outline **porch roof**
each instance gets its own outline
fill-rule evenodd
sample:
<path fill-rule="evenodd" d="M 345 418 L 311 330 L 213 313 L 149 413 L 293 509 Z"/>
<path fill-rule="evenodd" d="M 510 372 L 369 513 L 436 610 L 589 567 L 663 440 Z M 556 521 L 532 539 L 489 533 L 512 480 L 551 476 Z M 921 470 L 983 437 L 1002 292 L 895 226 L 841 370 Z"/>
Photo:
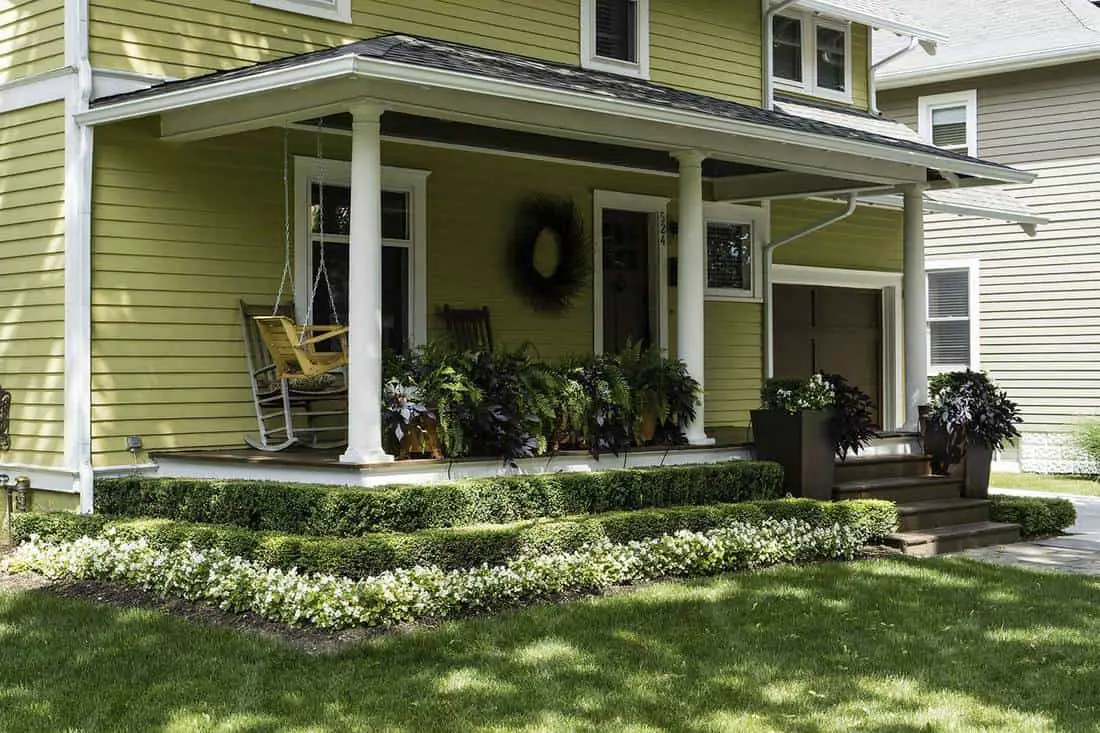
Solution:
<path fill-rule="evenodd" d="M 403 34 L 393 34 L 253 65 L 155 85 L 147 89 L 96 99 L 81 120 L 92 125 L 175 111 L 276 90 L 284 91 L 317 81 L 356 78 L 408 84 L 424 89 L 445 89 L 539 103 L 769 141 L 805 146 L 833 153 L 855 155 L 874 160 L 925 167 L 933 181 L 942 173 L 974 179 L 974 183 L 1008 182 L 1028 183 L 1035 175 L 1008 166 L 938 149 L 918 140 L 898 139 L 873 130 L 855 128 L 685 91 L 637 79 L 462 44 Z"/>

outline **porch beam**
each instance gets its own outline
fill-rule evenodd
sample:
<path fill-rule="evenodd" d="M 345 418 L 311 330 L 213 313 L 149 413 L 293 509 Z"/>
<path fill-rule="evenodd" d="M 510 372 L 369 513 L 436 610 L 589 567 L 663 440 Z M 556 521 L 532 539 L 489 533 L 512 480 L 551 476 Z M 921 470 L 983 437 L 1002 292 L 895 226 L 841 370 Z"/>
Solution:
<path fill-rule="evenodd" d="M 718 201 L 738 202 L 837 194 L 891 189 L 888 185 L 845 177 L 825 176 L 789 171 L 722 177 L 713 181 L 714 198 Z"/>
<path fill-rule="evenodd" d="M 704 329 L 705 304 L 706 264 L 702 164 L 707 155 L 691 149 L 674 154 L 679 163 L 677 309 L 677 355 L 685 364 L 690 375 L 695 378 L 705 392 L 704 375 L 705 364 Z M 714 441 L 705 434 L 704 396 L 701 392 L 695 419 L 688 428 L 686 437 L 689 445 L 711 445 Z"/>
<path fill-rule="evenodd" d="M 924 257 L 924 235 L 923 226 L 924 206 L 922 186 L 909 186 L 903 190 L 904 214 L 904 248 L 903 281 L 905 361 L 905 393 L 906 397 L 905 430 L 919 430 L 919 407 L 927 402 L 928 377 L 927 304 L 927 286 Z"/>
<path fill-rule="evenodd" d="M 381 125 L 382 108 L 374 105 L 363 105 L 352 108 L 353 124 L 351 174 L 351 212 L 349 246 L 349 285 L 348 448 L 340 458 L 343 463 L 361 464 L 387 462 L 394 459 L 383 450 L 380 400 L 382 379 L 381 272 L 382 266 L 381 203 L 382 190 Z"/>

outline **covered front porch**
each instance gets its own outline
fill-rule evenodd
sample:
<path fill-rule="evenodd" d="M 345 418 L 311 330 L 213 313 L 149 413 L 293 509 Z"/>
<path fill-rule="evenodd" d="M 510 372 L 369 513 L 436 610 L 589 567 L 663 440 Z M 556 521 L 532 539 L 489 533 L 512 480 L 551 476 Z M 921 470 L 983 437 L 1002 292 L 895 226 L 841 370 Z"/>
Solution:
<path fill-rule="evenodd" d="M 273 302 L 282 265 L 294 269 L 297 321 L 319 323 L 343 310 L 349 331 L 347 446 L 337 454 L 295 459 L 316 477 L 344 475 L 341 466 L 391 479 L 405 468 L 386 468 L 380 401 L 383 349 L 427 342 L 440 331 L 440 306 L 490 307 L 497 344 L 534 343 L 542 357 L 617 350 L 626 338 L 639 338 L 682 360 L 704 391 L 677 462 L 742 457 L 748 410 L 755 406 L 761 379 L 776 372 L 773 289 L 777 277 L 802 285 L 817 271 L 824 285 L 838 275 L 882 293 L 879 404 L 883 429 L 914 426 L 927 375 L 921 192 L 929 188 L 1027 179 L 1017 171 L 907 142 L 592 72 L 408 36 L 391 36 L 292 59 L 165 85 L 99 101 L 86 116 L 97 132 L 101 192 L 93 216 L 93 250 L 103 255 L 92 329 L 103 337 L 93 380 L 93 450 L 98 465 L 111 470 L 123 435 L 144 435 L 157 465 L 194 459 L 227 476 L 231 466 L 276 466 L 293 460 L 235 454 L 247 415 L 247 388 L 228 366 L 244 371 L 241 344 L 231 333 L 238 298 Z M 515 295 L 503 258 L 517 203 L 536 193 L 567 198 L 579 207 L 592 242 L 590 285 L 560 314 L 541 314 Z M 230 224 L 213 244 L 165 245 L 195 223 L 176 210 L 175 221 L 145 222 L 140 235 L 126 235 L 109 207 L 122 184 L 124 163 L 134 162 L 151 189 L 164 185 Z M 143 288 L 119 281 L 121 253 L 147 263 L 160 249 L 182 259 L 202 250 L 206 262 L 187 271 L 158 271 Z M 153 357 L 143 380 L 152 399 L 136 409 L 114 367 L 133 356 Z M 214 380 L 158 364 L 172 355 L 178 363 L 198 341 L 219 367 Z M 327 292 L 315 289 L 318 252 L 343 247 L 341 282 Z M 153 345 L 123 345 L 118 320 L 164 324 Z M 905 214 L 856 207 L 859 195 L 902 195 Z M 874 233 L 853 249 L 851 238 L 830 241 L 824 234 L 861 219 Z M 709 254 L 721 242 L 743 254 L 736 266 L 717 270 Z M 265 180 L 252 198 L 233 190 L 235 178 L 243 169 Z M 196 306 L 210 319 L 212 329 L 190 335 L 182 315 Z M 331 232 L 321 195 L 347 201 Z M 558 470 L 579 460 L 564 455 L 530 459 Z M 625 460 L 669 460 L 661 450 L 630 452 Z M 451 475 L 458 463 L 440 462 L 422 473 Z M 644 262 L 628 267 L 608 249 L 627 244 L 624 255 Z M 207 275 L 222 268 L 203 289 L 181 278 Z M 162 397 L 192 392 L 184 411 Z M 201 426 L 216 418 L 227 426 L 216 435 Z M 162 163 L 131 161 L 139 148 Z M 273 257 L 280 239 L 288 246 L 284 263 Z M 162 281 L 191 294 L 169 298 Z M 309 226 L 319 205 L 325 225 Z M 202 448 L 227 452 L 169 453 Z M 243 262 L 259 256 L 254 272 Z"/>

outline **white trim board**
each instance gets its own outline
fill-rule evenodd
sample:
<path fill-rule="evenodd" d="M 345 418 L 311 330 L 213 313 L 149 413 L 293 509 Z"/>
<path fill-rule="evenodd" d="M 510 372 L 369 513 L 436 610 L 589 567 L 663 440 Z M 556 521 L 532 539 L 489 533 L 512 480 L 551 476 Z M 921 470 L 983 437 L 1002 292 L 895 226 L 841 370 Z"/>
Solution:
<path fill-rule="evenodd" d="M 668 354 L 669 344 L 669 321 L 668 254 L 667 229 L 669 198 L 648 195 L 609 191 L 595 190 L 592 197 L 593 213 L 592 226 L 593 341 L 594 354 L 604 353 L 604 300 L 602 230 L 603 226 L 603 211 L 607 209 L 645 213 L 650 215 L 649 228 L 650 243 L 648 255 L 651 308 L 651 329 L 656 328 L 656 343 L 663 353 Z"/>
<path fill-rule="evenodd" d="M 0 114 L 11 112 L 51 102 L 64 100 L 75 83 L 75 72 L 69 67 L 60 67 L 43 73 L 0 84 Z"/>
<path fill-rule="evenodd" d="M 883 400 L 882 411 L 883 427 L 887 429 L 901 425 L 905 410 L 904 377 L 904 344 L 903 273 L 776 264 L 772 266 L 772 284 L 778 284 L 869 289 L 882 290 L 882 335 L 883 339 L 882 390 Z M 774 341 L 771 347 L 774 351 Z"/>
<path fill-rule="evenodd" d="M 315 17 L 346 23 L 352 23 L 352 0 L 251 0 L 251 4 L 290 13 Z"/>

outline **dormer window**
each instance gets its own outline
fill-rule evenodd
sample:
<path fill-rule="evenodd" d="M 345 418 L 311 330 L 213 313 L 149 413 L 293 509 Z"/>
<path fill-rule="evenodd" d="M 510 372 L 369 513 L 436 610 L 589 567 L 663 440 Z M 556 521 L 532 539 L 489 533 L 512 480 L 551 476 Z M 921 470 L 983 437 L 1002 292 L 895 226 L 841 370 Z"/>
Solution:
<path fill-rule="evenodd" d="M 649 47 L 648 30 L 649 0 L 582 0 L 581 47 L 582 67 L 648 79 L 649 69 Z"/>
<path fill-rule="evenodd" d="M 778 88 L 844 102 L 851 102 L 852 73 L 850 28 L 847 23 L 829 20 L 813 15 L 790 15 L 778 14 L 773 17 L 772 72 Z"/>

